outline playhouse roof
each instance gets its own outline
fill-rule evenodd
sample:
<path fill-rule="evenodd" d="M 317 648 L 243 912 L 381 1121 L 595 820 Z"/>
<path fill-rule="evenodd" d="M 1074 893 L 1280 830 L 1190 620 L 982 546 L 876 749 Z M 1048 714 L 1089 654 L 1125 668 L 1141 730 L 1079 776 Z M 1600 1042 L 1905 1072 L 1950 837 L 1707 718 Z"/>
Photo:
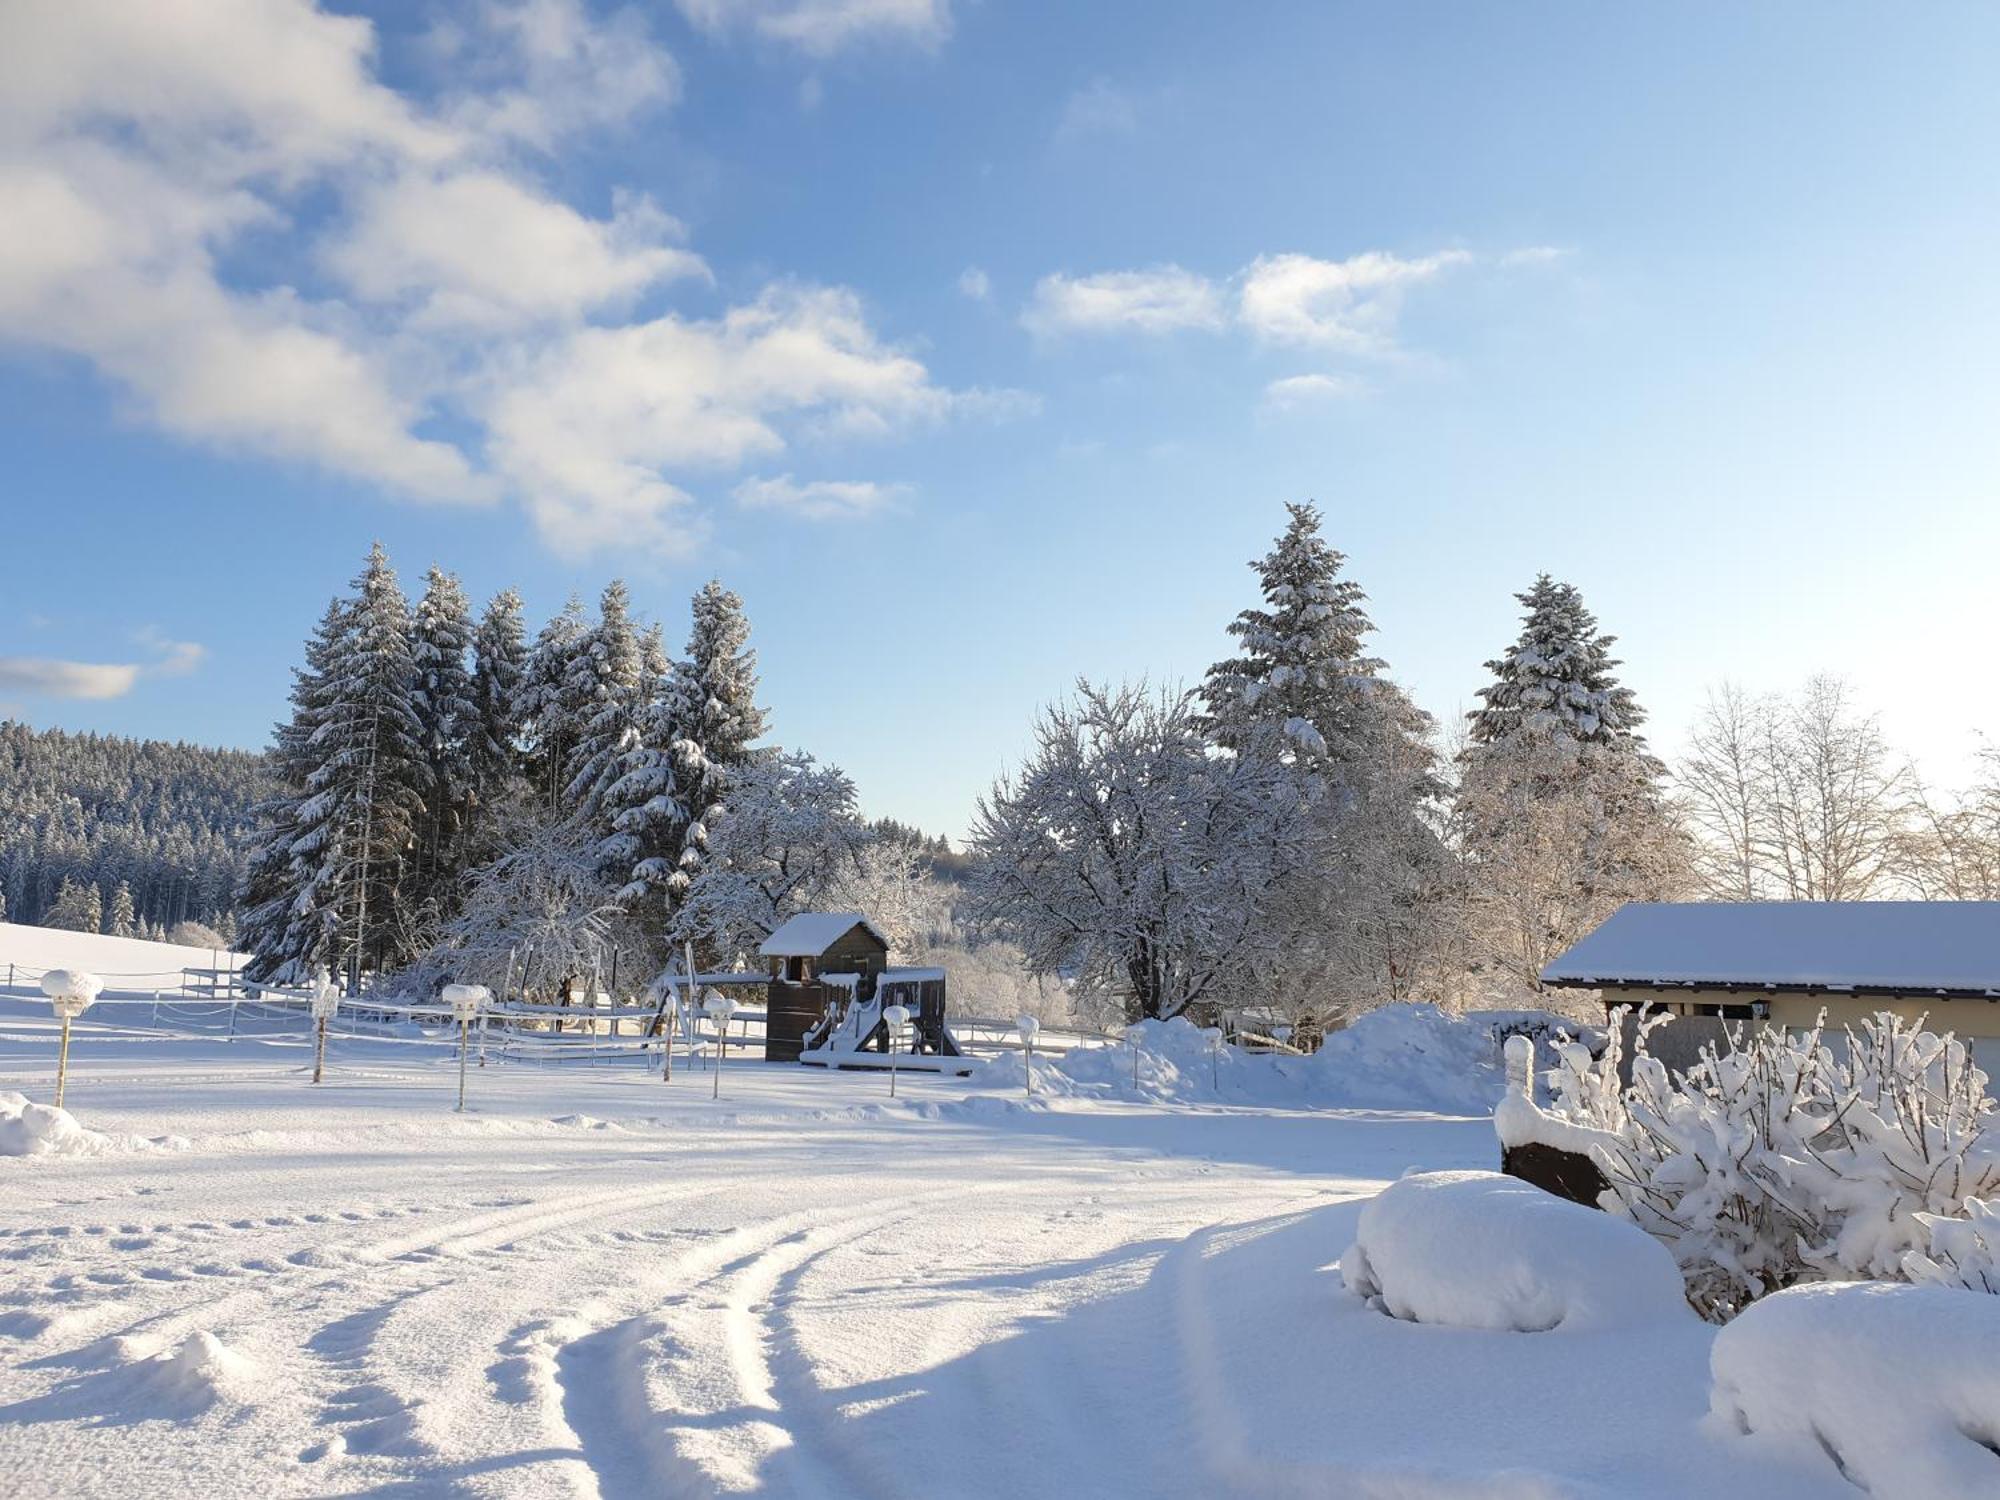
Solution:
<path fill-rule="evenodd" d="M 1543 970 L 1543 981 L 1558 987 L 1676 986 L 1992 997 L 2000 994 L 2000 902 L 1905 902 L 1632 903 L 1620 908 L 1600 927 Z"/>
<path fill-rule="evenodd" d="M 863 927 L 887 949 L 889 940 L 862 914 L 857 912 L 838 913 L 801 913 L 787 920 L 761 944 L 760 953 L 766 957 L 819 957 L 857 926 Z"/>

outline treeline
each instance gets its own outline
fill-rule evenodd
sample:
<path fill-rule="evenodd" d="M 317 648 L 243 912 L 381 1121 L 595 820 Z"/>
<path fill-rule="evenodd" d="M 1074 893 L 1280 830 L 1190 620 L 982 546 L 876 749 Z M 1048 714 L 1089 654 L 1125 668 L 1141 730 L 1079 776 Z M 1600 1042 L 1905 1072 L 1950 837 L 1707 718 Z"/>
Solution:
<path fill-rule="evenodd" d="M 1018 943 L 1033 974 L 1064 977 L 1108 1019 L 1250 1008 L 1309 1031 L 1389 1000 L 1514 1001 L 1536 990 L 1541 967 L 1625 900 L 1683 896 L 1694 887 L 1694 849 L 1666 789 L 1666 770 L 1639 733 L 1645 715 L 1578 591 L 1544 575 L 1522 594 L 1521 634 L 1488 664 L 1492 677 L 1452 748 L 1371 653 L 1364 593 L 1323 538 L 1315 508 L 1297 504 L 1274 550 L 1256 564 L 1263 599 L 1228 626 L 1237 650 L 1188 691 L 1080 684 L 1073 700 L 1044 712 L 1027 762 L 981 802 L 974 832 L 969 914 L 982 928 Z"/>
<path fill-rule="evenodd" d="M 49 729 L 0 721 L 0 920 L 139 936 L 161 936 L 181 923 L 194 922 L 227 933 L 236 890 L 245 869 L 243 841 L 253 822 L 252 809 L 275 788 L 265 758 L 254 753 Z"/>

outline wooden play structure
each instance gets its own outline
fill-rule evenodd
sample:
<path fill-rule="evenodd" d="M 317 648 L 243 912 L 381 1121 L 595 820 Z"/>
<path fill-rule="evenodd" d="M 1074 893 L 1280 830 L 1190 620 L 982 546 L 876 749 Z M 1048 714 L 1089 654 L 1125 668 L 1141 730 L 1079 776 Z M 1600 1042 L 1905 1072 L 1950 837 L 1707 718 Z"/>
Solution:
<path fill-rule="evenodd" d="M 895 1066 L 903 1070 L 964 1073 L 970 1069 L 946 1020 L 946 974 L 941 968 L 899 968 L 888 965 L 888 940 L 860 913 L 803 913 L 782 924 L 759 948 L 768 965 L 766 1060 L 802 1062 L 816 1067 L 889 1068 L 894 1041 L 883 1014 L 892 1006 L 903 1006 L 911 1017 L 894 1055 Z"/>

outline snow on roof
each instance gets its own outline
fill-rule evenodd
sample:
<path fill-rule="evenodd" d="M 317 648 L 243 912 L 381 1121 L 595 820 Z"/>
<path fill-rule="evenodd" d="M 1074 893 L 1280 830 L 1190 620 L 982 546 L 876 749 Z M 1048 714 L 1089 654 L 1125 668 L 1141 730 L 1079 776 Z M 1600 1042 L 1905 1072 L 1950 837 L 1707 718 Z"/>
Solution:
<path fill-rule="evenodd" d="M 946 971 L 940 967 L 902 967 L 883 969 L 879 981 L 884 984 L 932 981 L 940 981 L 946 978 Z"/>
<path fill-rule="evenodd" d="M 885 948 L 889 945 L 882 933 L 859 912 L 838 913 L 801 913 L 787 920 L 762 943 L 759 952 L 765 957 L 817 957 L 831 947 L 857 925 L 865 927 Z"/>
<path fill-rule="evenodd" d="M 2000 902 L 1910 902 L 1855 902 L 1634 903 L 1621 907 L 1600 927 L 1543 970 L 1543 981 L 1568 988 L 1618 985 L 1753 986 L 1770 988 L 2000 996 Z"/>

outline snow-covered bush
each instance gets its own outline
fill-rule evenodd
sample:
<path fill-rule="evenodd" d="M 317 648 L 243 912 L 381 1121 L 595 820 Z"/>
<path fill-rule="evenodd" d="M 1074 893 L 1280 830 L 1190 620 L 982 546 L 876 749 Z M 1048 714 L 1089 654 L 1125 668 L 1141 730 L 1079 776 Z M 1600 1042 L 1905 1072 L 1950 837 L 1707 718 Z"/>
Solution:
<path fill-rule="evenodd" d="M 1949 1288 L 1868 1282 L 1796 1287 L 1761 1300 L 1717 1335 L 1711 1351 L 1711 1409 L 1719 1423 L 1794 1448 L 1808 1463 L 1829 1461 L 1877 1500 L 1917 1500 L 2000 1495 L 2000 1300 Z"/>
<path fill-rule="evenodd" d="M 1646 1052 L 1643 1028 L 1634 1043 L 1630 1087 L 1618 1086 L 1623 1027 L 1597 1060 L 1577 1046 L 1559 1048 L 1548 1122 L 1594 1132 L 1584 1143 L 1610 1185 L 1603 1204 L 1666 1243 L 1683 1269 L 1691 1304 L 1713 1321 L 1724 1321 L 1761 1296 L 1801 1281 L 1904 1276 L 1906 1261 L 1931 1241 L 1923 1216 L 1962 1217 L 1968 1201 L 2000 1192 L 2000 1145 L 1985 1133 L 1993 1103 L 1965 1045 L 1883 1014 L 1863 1022 L 1837 1051 L 1817 1028 L 1799 1036 L 1769 1027 L 1737 1032 L 1729 1051 L 1708 1050 L 1679 1078 Z"/>
<path fill-rule="evenodd" d="M 1688 1317 L 1674 1260 L 1657 1242 L 1623 1222 L 1496 1172 L 1449 1171 L 1406 1175 L 1369 1202 L 1361 1213 L 1355 1242 L 1342 1257 L 1341 1273 L 1349 1289 L 1393 1316 L 1419 1322 L 1469 1328 L 1536 1332 Z"/>
<path fill-rule="evenodd" d="M 2000 1202 L 1971 1198 L 1963 1204 L 1963 1217 L 1917 1214 L 1929 1237 L 1928 1250 L 1912 1252 L 1904 1258 L 1903 1273 L 1913 1282 L 1945 1285 L 2000 1295 Z"/>

